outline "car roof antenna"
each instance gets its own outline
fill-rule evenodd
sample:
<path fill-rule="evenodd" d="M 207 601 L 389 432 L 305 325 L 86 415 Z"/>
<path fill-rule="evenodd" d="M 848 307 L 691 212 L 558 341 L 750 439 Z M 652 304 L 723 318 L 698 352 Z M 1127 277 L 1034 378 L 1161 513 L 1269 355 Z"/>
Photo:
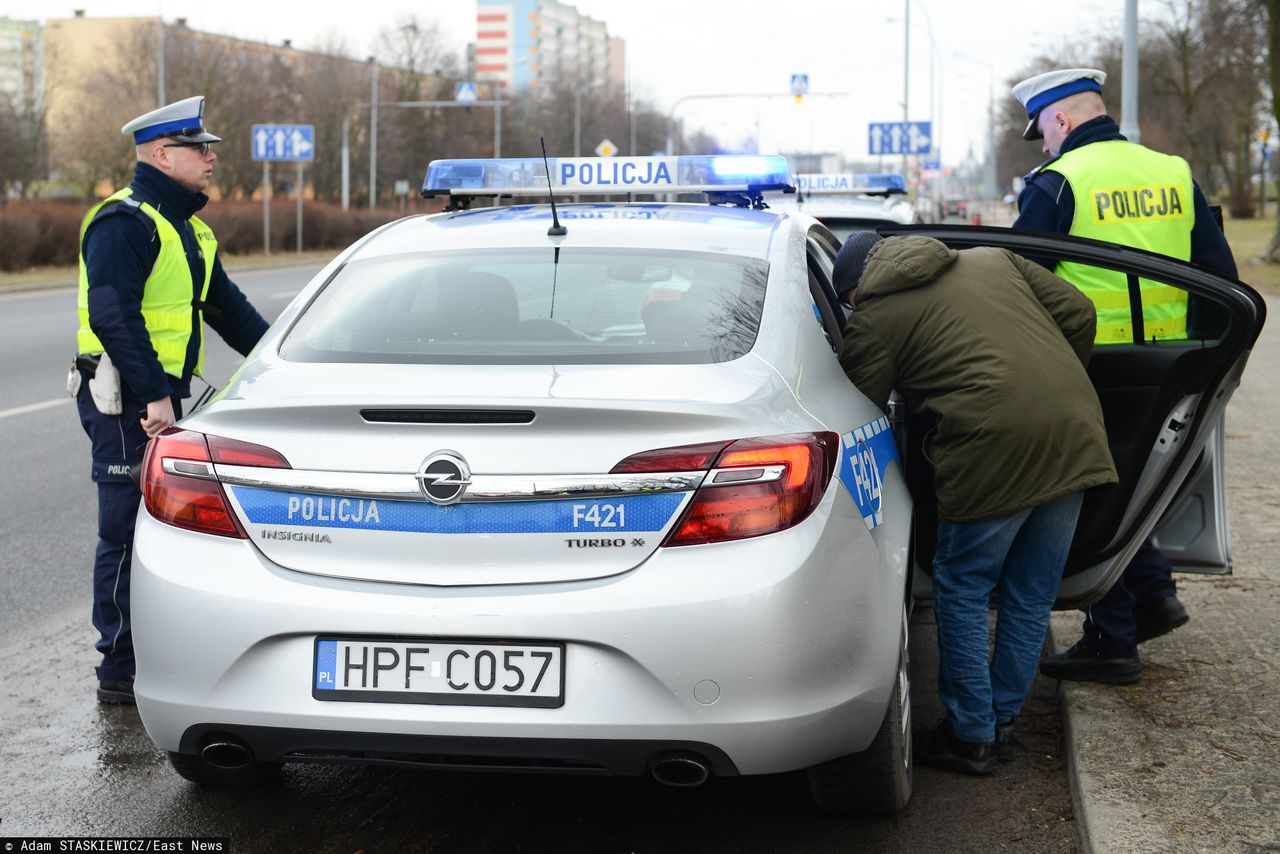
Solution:
<path fill-rule="evenodd" d="M 548 191 L 553 218 L 553 225 L 548 229 L 547 236 L 563 236 L 567 235 L 567 229 L 559 223 L 554 194 L 552 188 L 550 168 L 545 149 L 545 140 L 540 135 L 540 141 L 548 185 Z"/>

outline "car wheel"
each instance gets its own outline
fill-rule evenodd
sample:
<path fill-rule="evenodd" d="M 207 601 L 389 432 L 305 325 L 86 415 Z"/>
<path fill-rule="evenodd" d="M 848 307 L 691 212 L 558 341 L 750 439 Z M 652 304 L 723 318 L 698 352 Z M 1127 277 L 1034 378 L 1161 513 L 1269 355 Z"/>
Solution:
<path fill-rule="evenodd" d="M 242 766 L 233 768 L 223 767 L 209 763 L 198 755 L 169 752 L 168 756 L 171 764 L 175 771 L 186 780 L 205 786 L 220 788 L 246 788 L 264 785 L 273 781 L 279 776 L 280 765 L 276 763 L 251 761 Z"/>
<path fill-rule="evenodd" d="M 913 766 L 911 728 L 911 708 L 907 619 L 904 607 L 897 675 L 883 721 L 871 745 L 863 752 L 840 757 L 810 768 L 807 773 L 814 801 L 821 808 L 840 812 L 864 814 L 892 814 L 904 808 L 910 799 L 913 785 Z"/>

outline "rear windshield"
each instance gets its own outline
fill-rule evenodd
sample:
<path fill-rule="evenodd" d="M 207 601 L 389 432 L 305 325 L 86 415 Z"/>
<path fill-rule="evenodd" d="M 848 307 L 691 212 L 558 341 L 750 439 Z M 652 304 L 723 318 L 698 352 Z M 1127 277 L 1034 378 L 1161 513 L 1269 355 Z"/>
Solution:
<path fill-rule="evenodd" d="M 478 257 L 474 251 L 409 254 L 352 262 L 338 270 L 287 336 L 279 352 L 287 360 L 321 362 L 520 364 L 580 363 L 605 364 L 715 363 L 737 359 L 753 347 L 760 320 L 769 266 L 763 260 L 694 252 L 548 248 L 499 250 Z"/>

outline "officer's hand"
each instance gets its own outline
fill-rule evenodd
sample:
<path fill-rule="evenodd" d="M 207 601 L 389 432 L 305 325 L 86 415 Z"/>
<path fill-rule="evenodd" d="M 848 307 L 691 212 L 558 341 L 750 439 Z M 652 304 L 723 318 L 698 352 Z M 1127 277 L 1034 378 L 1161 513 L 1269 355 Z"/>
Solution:
<path fill-rule="evenodd" d="M 147 403 L 146 416 L 140 421 L 141 427 L 149 438 L 154 438 L 162 431 L 174 425 L 176 420 L 171 398 L 166 397 Z"/>

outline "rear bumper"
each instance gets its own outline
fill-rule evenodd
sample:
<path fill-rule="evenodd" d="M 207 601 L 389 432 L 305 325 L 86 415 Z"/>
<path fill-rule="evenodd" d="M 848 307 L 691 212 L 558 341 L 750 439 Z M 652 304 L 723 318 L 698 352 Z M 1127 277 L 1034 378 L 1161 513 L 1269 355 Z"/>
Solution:
<path fill-rule="evenodd" d="M 265 759 L 315 759 L 297 754 L 328 751 L 330 760 L 399 761 L 365 754 L 436 757 L 449 766 L 468 756 L 596 766 L 612 773 L 639 774 L 657 751 L 688 749 L 707 757 L 716 773 L 769 773 L 793 770 L 866 748 L 882 720 L 895 674 L 905 580 L 885 566 L 845 490 L 833 487 L 810 520 L 786 532 L 738 542 L 660 550 L 636 570 L 605 579 L 536 585 L 446 588 L 347 580 L 297 573 L 271 564 L 248 542 L 201 535 L 163 525 L 141 514 L 132 569 L 138 708 L 150 736 L 161 749 L 194 753 L 209 732 L 236 734 Z M 318 701 L 312 697 L 314 638 L 321 634 L 382 634 L 404 636 L 556 641 L 565 643 L 565 705 L 554 709 Z"/>
<path fill-rule="evenodd" d="M 203 724 L 190 727 L 183 735 L 178 752 L 196 754 L 206 745 L 232 737 L 248 747 L 256 760 L 276 762 L 351 763 L 420 768 L 515 773 L 549 773 L 584 776 L 597 775 L 637 776 L 646 773 L 655 759 L 670 754 L 702 757 L 715 776 L 737 776 L 739 770 L 724 752 L 711 744 L 678 741 L 492 738 L 406 734 L 382 734 L 236 725 Z"/>

